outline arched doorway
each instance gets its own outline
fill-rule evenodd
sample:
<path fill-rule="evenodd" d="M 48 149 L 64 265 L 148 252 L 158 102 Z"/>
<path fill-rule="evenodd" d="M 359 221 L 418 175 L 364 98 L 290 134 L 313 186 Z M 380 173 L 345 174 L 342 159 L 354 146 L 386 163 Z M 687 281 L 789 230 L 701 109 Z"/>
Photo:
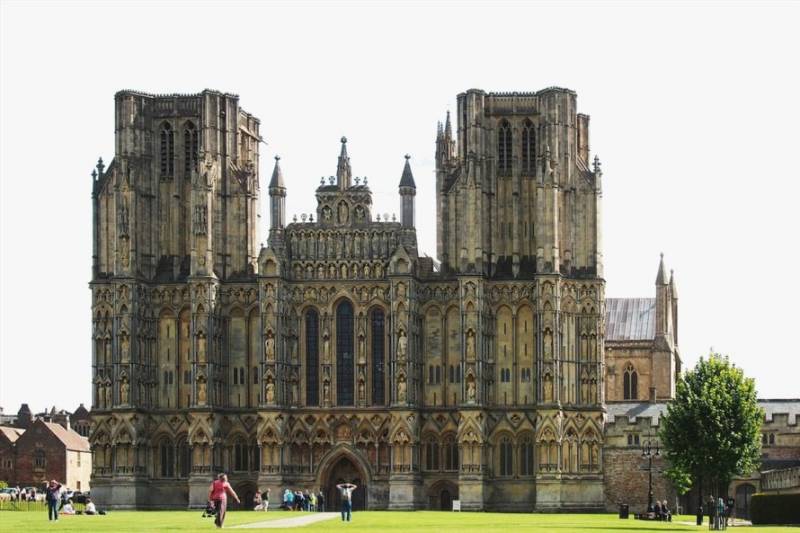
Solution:
<path fill-rule="evenodd" d="M 736 517 L 748 519 L 750 518 L 749 514 L 750 502 L 752 496 L 756 491 L 755 487 L 752 484 L 746 483 L 741 485 L 737 486 L 735 494 L 735 511 Z"/>
<path fill-rule="evenodd" d="M 338 490 L 336 489 L 336 485 L 342 483 L 351 483 L 357 485 L 357 489 L 352 493 L 352 508 L 354 511 L 359 510 L 365 510 L 367 505 L 367 481 L 361 471 L 350 458 L 343 456 L 338 459 L 329 469 L 327 475 L 324 479 L 324 492 L 326 496 L 326 510 L 331 511 L 337 511 L 341 509 L 341 497 Z"/>
<path fill-rule="evenodd" d="M 446 481 L 440 481 L 432 486 L 428 493 L 428 506 L 430 510 L 452 511 L 452 501 L 458 499 L 458 487 L 453 483 Z"/>

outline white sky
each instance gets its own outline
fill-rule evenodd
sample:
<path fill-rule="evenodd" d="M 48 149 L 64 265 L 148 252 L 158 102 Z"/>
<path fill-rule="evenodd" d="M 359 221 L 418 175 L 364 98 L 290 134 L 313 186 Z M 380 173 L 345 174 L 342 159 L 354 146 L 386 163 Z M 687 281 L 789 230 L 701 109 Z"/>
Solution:
<path fill-rule="evenodd" d="M 800 81 L 798 71 L 800 4 L 629 4 L 417 3 L 303 4 L 120 2 L 48 3 L 3 1 L 1 10 L 0 115 L 0 216 L 0 406 L 13 413 L 24 400 L 36 411 L 53 404 L 72 410 L 80 401 L 90 405 L 91 170 L 98 156 L 113 158 L 113 94 L 123 88 L 154 92 L 197 92 L 207 87 L 240 94 L 242 107 L 260 118 L 267 146 L 262 146 L 262 241 L 268 233 L 266 187 L 277 152 L 287 181 L 289 215 L 315 210 L 314 190 L 321 176 L 334 175 L 340 137 L 345 134 L 355 175 L 368 176 L 377 212 L 398 212 L 397 186 L 408 151 L 417 183 L 417 228 L 421 250 L 435 256 L 434 143 L 436 127 L 461 91 L 474 87 L 489 91 L 538 90 L 555 84 L 577 90 L 580 111 L 591 115 L 590 143 L 604 167 L 604 247 L 607 296 L 653 296 L 659 251 L 675 271 L 680 297 L 680 348 L 690 366 L 713 345 L 756 379 L 760 397 L 800 397 L 797 332 L 800 289 L 797 281 L 800 177 L 797 165 Z"/>

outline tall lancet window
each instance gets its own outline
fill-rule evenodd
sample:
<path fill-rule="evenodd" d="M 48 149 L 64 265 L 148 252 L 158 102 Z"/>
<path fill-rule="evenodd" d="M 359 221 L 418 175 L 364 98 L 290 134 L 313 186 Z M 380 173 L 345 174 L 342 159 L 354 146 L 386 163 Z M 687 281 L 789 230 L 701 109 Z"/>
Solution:
<path fill-rule="evenodd" d="M 526 120 L 523 125 L 522 134 L 522 146 L 521 161 L 522 173 L 525 175 L 533 175 L 535 171 L 535 160 L 536 156 L 535 139 L 535 134 L 534 127 L 530 120 Z"/>
<path fill-rule="evenodd" d="M 385 395 L 384 390 L 385 374 L 384 366 L 385 358 L 385 318 L 383 309 L 373 309 L 371 316 L 371 336 L 372 358 L 372 401 L 373 405 L 385 405 Z"/>
<path fill-rule="evenodd" d="M 629 363 L 624 371 L 623 382 L 623 396 L 625 400 L 634 399 L 638 399 L 638 376 L 636 371 L 632 364 Z"/>
<path fill-rule="evenodd" d="M 311 406 L 317 406 L 319 403 L 319 350 L 319 318 L 318 313 L 312 309 L 306 312 L 305 317 L 306 361 L 306 405 Z"/>
<path fill-rule="evenodd" d="M 337 405 L 344 406 L 352 406 L 354 402 L 354 356 L 353 351 L 354 343 L 353 306 L 349 301 L 345 300 L 338 305 L 336 313 L 336 355 Z"/>
<path fill-rule="evenodd" d="M 512 158 L 512 136 L 510 124 L 504 119 L 500 124 L 498 130 L 498 145 L 497 149 L 498 155 L 498 175 L 503 176 L 511 176 Z"/>
<path fill-rule="evenodd" d="M 174 174 L 174 133 L 169 123 L 165 122 L 161 127 L 160 136 L 160 173 L 162 178 L 171 178 Z"/>
<path fill-rule="evenodd" d="M 198 132 L 193 123 L 191 122 L 186 122 L 184 129 L 184 169 L 186 178 L 190 177 L 191 170 L 197 168 L 199 153 L 199 145 Z"/>

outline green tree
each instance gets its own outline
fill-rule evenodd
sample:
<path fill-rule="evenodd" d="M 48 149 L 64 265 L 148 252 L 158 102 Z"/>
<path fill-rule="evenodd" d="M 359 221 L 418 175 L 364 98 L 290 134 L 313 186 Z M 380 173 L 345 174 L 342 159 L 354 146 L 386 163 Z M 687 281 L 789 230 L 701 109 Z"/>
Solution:
<path fill-rule="evenodd" d="M 668 404 L 666 415 L 662 418 L 660 436 L 670 467 L 667 474 L 686 492 L 693 483 L 698 489 L 699 504 L 703 501 L 702 493 L 704 481 L 719 491 L 726 490 L 733 476 L 748 474 L 758 467 L 761 451 L 760 428 L 765 414 L 758 406 L 754 380 L 744 376 L 742 370 L 731 364 L 727 358 L 713 352 L 707 359 L 701 358 L 694 369 L 683 374 L 677 384 L 676 399 Z"/>

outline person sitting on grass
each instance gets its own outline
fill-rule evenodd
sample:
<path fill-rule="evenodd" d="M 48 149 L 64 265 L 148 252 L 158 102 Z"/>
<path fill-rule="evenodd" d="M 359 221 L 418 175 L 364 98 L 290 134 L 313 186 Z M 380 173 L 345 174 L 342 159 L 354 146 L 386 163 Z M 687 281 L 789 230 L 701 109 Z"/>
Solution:
<path fill-rule="evenodd" d="M 263 504 L 261 496 L 261 493 L 257 491 L 254 496 L 253 501 L 254 507 L 253 511 L 259 511 L 263 509 Z"/>
<path fill-rule="evenodd" d="M 671 523 L 672 515 L 668 508 L 667 504 L 667 500 L 665 499 L 662 503 L 661 510 L 662 508 L 662 519 L 665 521 L 670 521 Z"/>
<path fill-rule="evenodd" d="M 84 514 L 89 515 L 96 515 L 97 511 L 95 505 L 91 500 L 92 499 L 87 499 L 86 502 L 85 507 Z"/>
<path fill-rule="evenodd" d="M 75 510 L 73 504 L 72 499 L 69 499 L 64 505 L 61 511 L 62 514 L 67 515 L 75 515 Z"/>

